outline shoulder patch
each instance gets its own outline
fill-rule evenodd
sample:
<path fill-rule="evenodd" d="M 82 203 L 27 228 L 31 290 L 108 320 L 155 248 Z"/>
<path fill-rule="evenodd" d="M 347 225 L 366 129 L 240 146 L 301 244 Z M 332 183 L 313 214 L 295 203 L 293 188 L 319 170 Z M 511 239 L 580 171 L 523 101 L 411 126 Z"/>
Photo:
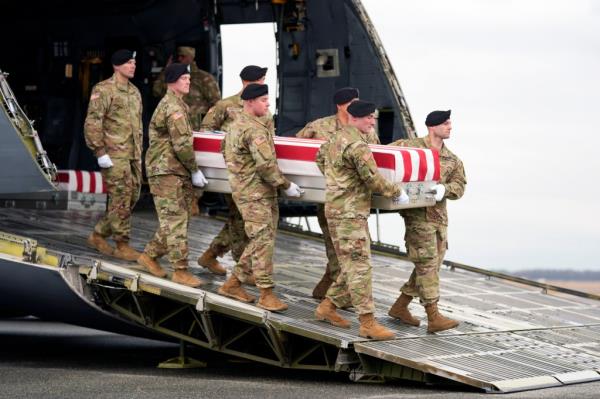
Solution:
<path fill-rule="evenodd" d="M 173 119 L 176 120 L 177 120 L 184 116 L 183 113 L 179 112 L 177 112 L 173 114 Z"/>
<path fill-rule="evenodd" d="M 90 98 L 90 101 L 93 101 L 100 97 L 101 96 L 97 93 L 93 93 Z"/>
<path fill-rule="evenodd" d="M 267 139 L 263 136 L 256 137 L 254 141 L 255 145 L 259 146 L 265 142 L 266 140 Z"/>

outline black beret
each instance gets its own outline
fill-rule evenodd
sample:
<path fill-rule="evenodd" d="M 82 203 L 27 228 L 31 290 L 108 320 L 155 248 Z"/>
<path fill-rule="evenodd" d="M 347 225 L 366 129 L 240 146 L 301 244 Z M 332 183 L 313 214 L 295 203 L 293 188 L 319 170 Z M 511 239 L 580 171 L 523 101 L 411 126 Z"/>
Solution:
<path fill-rule="evenodd" d="M 448 120 L 450 118 L 451 110 L 443 111 L 436 110 L 428 114 L 426 118 L 425 125 L 429 127 L 436 126 L 441 124 Z"/>
<path fill-rule="evenodd" d="M 268 68 L 264 68 L 257 66 L 253 65 L 249 65 L 244 67 L 240 73 L 241 79 L 247 81 L 256 81 L 260 79 L 266 75 Z"/>
<path fill-rule="evenodd" d="M 115 66 L 119 66 L 124 64 L 130 60 L 135 58 L 136 54 L 136 52 L 125 49 L 119 49 L 121 50 L 117 50 L 115 53 L 114 52 L 111 58 L 111 64 Z"/>
<path fill-rule="evenodd" d="M 347 87 L 337 90 L 334 94 L 333 99 L 334 103 L 338 105 L 345 104 L 359 97 L 359 90 L 355 88 L 351 87 Z"/>
<path fill-rule="evenodd" d="M 248 100 L 252 99 L 268 94 L 268 85 L 262 84 L 250 83 L 252 84 L 247 85 L 240 96 L 244 100 Z"/>
<path fill-rule="evenodd" d="M 173 83 L 177 81 L 182 75 L 186 74 L 190 74 L 190 69 L 189 65 L 181 63 L 172 63 L 165 68 L 165 83 Z"/>
<path fill-rule="evenodd" d="M 373 103 L 365 101 L 358 100 L 351 103 L 348 107 L 348 112 L 353 116 L 357 118 L 364 117 L 374 113 L 376 109 L 376 105 Z"/>

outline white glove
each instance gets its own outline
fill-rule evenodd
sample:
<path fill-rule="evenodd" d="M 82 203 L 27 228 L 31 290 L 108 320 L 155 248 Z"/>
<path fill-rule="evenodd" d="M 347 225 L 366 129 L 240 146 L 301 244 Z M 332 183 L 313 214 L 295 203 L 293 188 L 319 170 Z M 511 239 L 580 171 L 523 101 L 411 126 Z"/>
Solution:
<path fill-rule="evenodd" d="M 113 166 L 112 160 L 108 154 L 105 154 L 97 158 L 98 165 L 102 168 L 109 168 Z"/>
<path fill-rule="evenodd" d="M 192 173 L 192 182 L 193 186 L 196 186 L 201 188 L 205 186 L 208 182 L 200 169 L 199 168 L 196 172 Z"/>
<path fill-rule="evenodd" d="M 446 190 L 444 185 L 442 184 L 436 184 L 433 188 L 434 191 L 435 189 L 435 194 L 434 196 L 436 201 L 439 202 L 444 198 L 445 192 Z"/>
<path fill-rule="evenodd" d="M 286 189 L 284 190 L 285 194 L 289 197 L 294 197 L 298 198 L 302 196 L 304 192 L 305 191 L 301 190 L 299 186 L 293 182 L 290 182 L 290 186 Z"/>
<path fill-rule="evenodd" d="M 400 195 L 397 196 L 392 199 L 393 203 L 395 204 L 404 205 L 409 204 L 410 200 L 410 199 L 405 190 L 402 190 Z"/>

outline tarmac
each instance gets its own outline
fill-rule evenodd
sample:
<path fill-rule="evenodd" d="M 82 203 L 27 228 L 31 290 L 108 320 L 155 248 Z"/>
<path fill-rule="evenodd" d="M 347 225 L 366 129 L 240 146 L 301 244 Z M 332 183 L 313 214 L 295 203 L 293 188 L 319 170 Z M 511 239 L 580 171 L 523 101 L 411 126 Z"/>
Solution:
<path fill-rule="evenodd" d="M 188 355 L 208 363 L 206 368 L 181 370 L 156 368 L 157 363 L 178 355 L 178 344 L 120 335 L 28 317 L 15 319 L 0 319 L 0 398 L 138 398 L 142 399 L 161 398 L 318 398 L 336 399 L 367 398 L 375 399 L 386 398 L 482 398 L 491 396 L 462 386 L 427 385 L 401 381 L 393 381 L 380 384 L 352 383 L 346 374 L 282 369 L 228 357 L 218 353 L 189 348 Z M 503 395 L 504 398 L 597 398 L 600 390 L 600 381 Z"/>

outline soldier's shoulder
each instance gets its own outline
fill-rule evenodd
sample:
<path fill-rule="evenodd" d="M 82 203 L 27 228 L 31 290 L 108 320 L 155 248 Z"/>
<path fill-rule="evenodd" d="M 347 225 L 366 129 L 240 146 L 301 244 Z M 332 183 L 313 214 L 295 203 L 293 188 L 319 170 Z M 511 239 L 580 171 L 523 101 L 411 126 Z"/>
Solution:
<path fill-rule="evenodd" d="M 94 91 L 98 93 L 107 93 L 111 91 L 114 86 L 114 82 L 112 78 L 111 78 L 98 82 L 95 86 L 94 84 L 93 91 Z"/>
<path fill-rule="evenodd" d="M 446 157 L 452 158 L 461 163 L 462 163 L 462 160 L 455 154 L 450 150 L 446 144 L 444 144 L 443 155 L 448 156 Z"/>
<path fill-rule="evenodd" d="M 405 147 L 422 148 L 426 147 L 426 144 L 424 138 L 415 138 L 411 139 L 401 139 L 394 142 L 393 144 L 399 146 Z"/>
<path fill-rule="evenodd" d="M 333 124 L 335 124 L 335 115 L 332 115 L 320 118 L 319 118 L 311 122 L 306 126 L 316 127 L 325 126 L 329 126 Z"/>
<path fill-rule="evenodd" d="M 210 73 L 199 68 L 192 72 L 192 73 L 199 78 L 203 80 L 208 79 L 216 80 L 214 76 Z"/>

